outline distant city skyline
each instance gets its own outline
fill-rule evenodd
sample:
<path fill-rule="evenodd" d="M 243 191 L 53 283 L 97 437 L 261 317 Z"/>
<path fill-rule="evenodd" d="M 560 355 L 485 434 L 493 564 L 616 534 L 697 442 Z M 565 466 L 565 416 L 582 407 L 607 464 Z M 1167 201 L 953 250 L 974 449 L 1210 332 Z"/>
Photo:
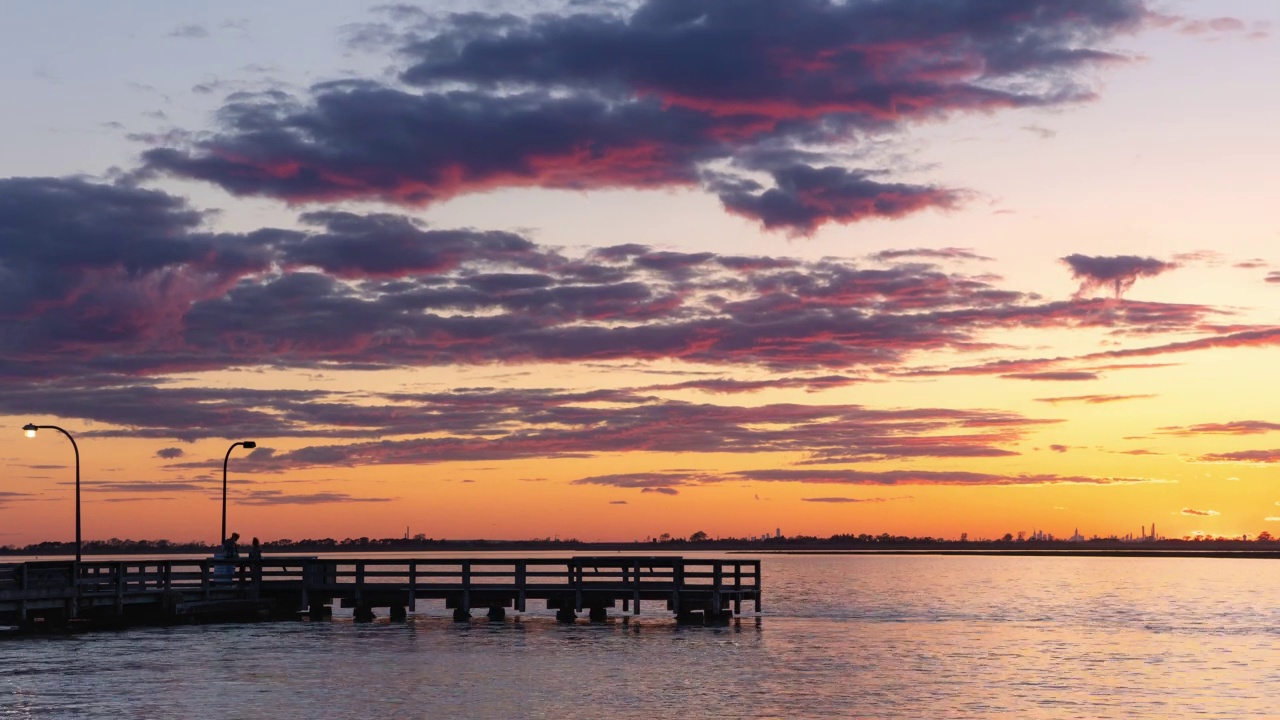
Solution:
<path fill-rule="evenodd" d="M 363 537 L 412 528 L 433 537 L 631 539 L 657 533 L 727 535 L 780 527 L 795 535 L 872 534 L 1001 537 L 1013 527 L 1117 536 L 1156 522 L 1167 537 L 1255 535 L 1280 524 L 1280 421 L 1272 379 L 1280 360 L 1280 177 L 1273 168 L 1280 117 L 1280 5 L 1260 0 L 953 0 L 809 0 L 443 1 L 421 5 L 229 1 L 203 7 L 147 0 L 126 5 L 19 3 L 0 26 L 0 89 L 14 110 L 0 119 L 0 545 L 74 538 L 73 448 L 56 434 L 22 437 L 25 423 L 55 424 L 73 434 L 80 454 L 83 536 L 218 540 L 225 459 L 228 528 L 248 537 Z"/>

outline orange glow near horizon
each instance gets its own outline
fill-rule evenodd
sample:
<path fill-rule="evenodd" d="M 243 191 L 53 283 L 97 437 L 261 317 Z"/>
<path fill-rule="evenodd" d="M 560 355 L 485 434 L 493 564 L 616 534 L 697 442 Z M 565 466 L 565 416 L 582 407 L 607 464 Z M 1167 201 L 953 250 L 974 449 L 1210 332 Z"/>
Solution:
<path fill-rule="evenodd" d="M 0 547 L 74 538 L 73 449 L 26 424 L 57 424 L 80 448 L 84 539 L 216 540 L 227 446 L 228 529 L 248 539 L 436 538 L 642 540 L 663 535 L 1129 536 L 1155 524 L 1167 538 L 1280 534 L 1279 4 L 1237 3 L 1204 17 L 1158 15 L 1151 0 L 916 15 L 907 3 L 786 3 L 785 12 L 680 14 L 624 3 L 590 20 L 610 27 L 612 42 L 574 44 L 582 20 L 521 2 L 414 26 L 409 13 L 316 6 L 300 30 L 288 13 L 248 9 L 255 32 L 225 43 L 166 5 L 146 16 L 87 5 L 49 22 L 39 3 L 3 46 L 37 72 L 10 72 L 15 108 L 0 116 Z M 319 34 L 376 21 L 388 46 L 339 52 Z M 113 52 L 81 57 L 66 39 L 100 33 Z"/>

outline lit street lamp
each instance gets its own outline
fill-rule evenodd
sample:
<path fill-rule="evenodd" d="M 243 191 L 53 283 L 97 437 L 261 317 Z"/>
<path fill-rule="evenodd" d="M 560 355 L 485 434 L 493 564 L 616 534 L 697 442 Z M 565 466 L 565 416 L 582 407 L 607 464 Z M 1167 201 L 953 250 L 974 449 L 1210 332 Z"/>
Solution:
<path fill-rule="evenodd" d="M 36 425 L 28 422 L 23 428 L 27 437 L 34 438 L 38 429 L 49 429 L 59 431 L 71 441 L 75 455 L 75 516 L 76 536 L 75 547 L 77 564 L 81 561 L 82 552 L 81 533 L 80 475 L 80 461 L 77 444 L 71 434 L 61 427 L 50 425 Z"/>
<path fill-rule="evenodd" d="M 231 452 L 235 447 L 242 446 L 247 449 L 252 449 L 256 448 L 256 441 L 241 441 L 233 444 L 229 447 L 224 458 L 223 473 L 222 504 L 221 542 L 225 544 L 227 536 L 226 525 L 227 495 L 227 465 Z"/>

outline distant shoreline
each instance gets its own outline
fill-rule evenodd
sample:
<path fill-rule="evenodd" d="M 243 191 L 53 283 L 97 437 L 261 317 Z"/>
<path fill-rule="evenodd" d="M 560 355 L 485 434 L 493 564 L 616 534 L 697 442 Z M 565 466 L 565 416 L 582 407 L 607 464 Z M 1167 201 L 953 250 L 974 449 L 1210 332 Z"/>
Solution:
<path fill-rule="evenodd" d="M 569 554 L 589 554 L 622 552 L 658 555 L 677 555 L 689 552 L 717 552 L 739 554 L 878 555 L 1101 557 L 1187 557 L 1280 559 L 1280 541 L 1211 540 L 1194 541 L 1170 540 L 1135 542 L 1104 540 L 1075 543 L 1063 541 L 946 541 L 910 540 L 867 542 L 839 540 L 771 538 L 763 541 L 726 540 L 651 542 L 594 542 L 542 540 L 522 541 L 490 540 L 394 540 L 263 542 L 264 554 L 406 553 L 419 552 L 555 552 Z M 134 555 L 159 556 L 213 554 L 215 546 L 198 543 L 170 543 L 162 541 L 120 541 L 109 543 L 85 542 L 83 557 Z M 0 548 L 0 556 L 66 556 L 75 554 L 72 543 L 41 543 L 29 546 Z"/>
<path fill-rule="evenodd" d="M 818 555 L 887 555 L 972 556 L 1076 557 L 1140 557 L 1163 558 L 1219 558 L 1280 559 L 1280 550 L 1274 549 L 1129 549 L 1085 549 L 1077 548 L 1055 549 L 953 549 L 934 548 L 930 549 L 778 549 L 747 551 L 730 551 L 730 553 Z"/>

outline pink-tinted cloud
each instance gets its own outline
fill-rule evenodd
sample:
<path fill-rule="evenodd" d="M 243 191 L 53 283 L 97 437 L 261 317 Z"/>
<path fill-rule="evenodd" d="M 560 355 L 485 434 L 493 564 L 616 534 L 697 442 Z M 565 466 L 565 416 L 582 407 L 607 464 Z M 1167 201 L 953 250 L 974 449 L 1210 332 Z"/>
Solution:
<path fill-rule="evenodd" d="M 1212 250 L 1196 250 L 1198 251 L 1182 252 L 1173 254 L 1172 259 L 1174 263 L 1180 266 L 1195 264 L 1199 264 L 1216 267 L 1221 265 L 1227 261 L 1228 256 L 1223 253 Z"/>
<path fill-rule="evenodd" d="M 1255 450 L 1221 453 L 1213 453 L 1204 455 L 1199 458 L 1201 462 L 1221 462 L 1251 464 L 1272 464 L 1280 462 L 1280 449 L 1272 449 L 1268 450 Z"/>
<path fill-rule="evenodd" d="M 916 368 L 901 370 L 897 374 L 904 376 L 966 375 L 985 375 L 1006 373 L 1011 370 L 1050 372 L 1052 368 L 1067 364 L 1091 363 L 1105 359 L 1145 357 L 1222 348 L 1264 348 L 1280 345 L 1280 328 L 1272 326 L 1254 326 L 1249 329 L 1220 329 L 1200 324 L 1199 329 L 1213 334 L 1192 340 L 1142 347 L 1103 351 L 1080 356 L 999 361 L 972 366 L 948 368 Z M 1113 365 L 1108 367 L 1163 367 L 1170 363 L 1142 364 Z"/>
<path fill-rule="evenodd" d="M 1224 423 L 1205 423 L 1188 426 L 1168 426 L 1160 428 L 1160 433 L 1184 436 L 1191 436 L 1205 434 L 1254 435 L 1280 431 L 1280 424 L 1267 421 L 1249 420 Z"/>
<path fill-rule="evenodd" d="M 1280 328 L 1267 326 L 1252 329 L 1242 330 L 1190 340 L 1140 348 L 1132 348 L 1106 351 L 1085 356 L 1084 359 L 1142 357 L 1220 348 L 1257 348 L 1272 347 L 1280 344 Z"/>
<path fill-rule="evenodd" d="M 876 471 L 842 470 L 823 472 L 814 472 L 803 470 L 760 470 L 739 473 L 740 478 L 761 482 L 796 482 L 808 484 L 897 485 L 933 485 L 956 486 L 999 485 L 1041 485 L 1074 484 L 1100 485 L 1169 482 L 1163 479 L 1083 476 L 1064 476 L 1052 474 L 1030 474 L 1010 475 L 954 471 L 914 471 L 910 470 Z"/>
<path fill-rule="evenodd" d="M 977 254 L 970 248 L 945 247 L 936 249 L 923 248 L 888 250 L 878 252 L 870 256 L 871 259 L 881 261 L 895 261 L 917 259 L 932 261 L 949 261 L 954 260 L 977 261 L 992 261 L 993 258 Z"/>
<path fill-rule="evenodd" d="M 829 464 L 866 459 L 1009 456 L 1016 453 L 1004 446 L 1020 442 L 1027 431 L 1051 422 L 998 411 L 963 411 L 939 409 L 874 410 L 857 406 L 779 404 L 744 407 L 684 403 L 615 393 L 611 402 L 606 394 L 554 395 L 533 391 L 472 393 L 472 397 L 455 403 L 453 393 L 396 396 L 401 404 L 362 408 L 362 426 L 347 425 L 351 437 L 437 434 L 441 437 L 314 445 L 283 453 L 262 445 L 236 463 L 242 472 L 278 472 L 312 466 L 355 466 L 533 458 L 593 457 L 605 453 L 643 452 L 804 453 L 809 464 Z M 348 408 L 343 404 L 314 403 L 292 432 L 305 433 L 306 428 L 344 422 Z M 626 487 L 667 486 L 671 473 L 616 476 L 611 483 Z M 209 467 L 208 459 L 172 464 L 175 469 Z M 263 426 L 259 438 L 282 434 Z M 225 430 L 212 429 L 205 432 L 217 436 Z"/>
<path fill-rule="evenodd" d="M 1153 12 L 1149 15 L 1153 25 L 1170 28 L 1184 35 L 1215 37 L 1225 35 L 1242 35 L 1251 39 L 1262 39 L 1270 36 L 1270 24 L 1265 22 L 1248 23 L 1236 17 L 1222 16 L 1211 18 L 1192 18 Z"/>
<path fill-rule="evenodd" d="M 677 383 L 648 386 L 641 389 L 647 391 L 672 390 L 696 390 L 717 394 L 728 394 L 751 393 L 767 390 L 790 389 L 802 389 L 807 392 L 814 393 L 834 388 L 844 387 L 867 381 L 862 378 L 842 376 L 823 376 L 810 378 L 802 377 L 786 377 L 768 380 L 748 381 L 724 378 L 694 380 Z"/>

